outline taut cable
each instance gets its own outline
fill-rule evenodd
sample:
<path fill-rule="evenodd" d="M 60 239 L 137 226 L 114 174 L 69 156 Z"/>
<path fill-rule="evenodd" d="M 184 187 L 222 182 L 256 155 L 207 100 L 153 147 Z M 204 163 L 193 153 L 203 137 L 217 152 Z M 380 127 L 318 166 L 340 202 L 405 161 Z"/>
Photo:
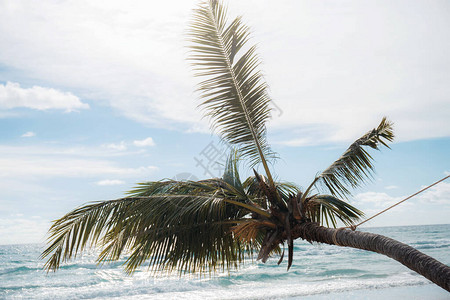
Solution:
<path fill-rule="evenodd" d="M 356 225 L 352 225 L 344 228 L 349 228 L 353 230 L 354 231 L 357 227 L 374 218 L 392 208 L 413 197 L 436 185 L 441 182 L 449 178 L 450 176 L 450 175 L 449 175 L 424 188 L 417 192 L 398 202 L 391 206 L 376 214 L 360 223 Z"/>

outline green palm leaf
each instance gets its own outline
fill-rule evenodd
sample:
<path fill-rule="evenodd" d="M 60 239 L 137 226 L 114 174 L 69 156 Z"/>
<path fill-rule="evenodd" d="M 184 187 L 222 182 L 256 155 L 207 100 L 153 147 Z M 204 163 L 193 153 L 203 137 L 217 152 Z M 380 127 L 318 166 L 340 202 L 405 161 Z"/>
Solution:
<path fill-rule="evenodd" d="M 147 261 L 153 270 L 170 271 L 176 269 L 180 272 L 214 272 L 217 268 L 228 269 L 237 268 L 253 251 L 257 245 L 253 242 L 248 243 L 242 242 L 232 234 L 231 228 L 240 222 L 245 215 L 255 213 L 267 217 L 271 216 L 264 210 L 248 203 L 248 198 L 232 185 L 220 179 L 213 179 L 196 182 L 181 182 L 169 180 L 142 184 L 131 193 L 131 197 L 110 201 L 104 201 L 86 205 L 69 213 L 54 223 L 49 232 L 51 245 L 43 252 L 42 257 L 50 256 L 45 266 L 48 271 L 58 269 L 60 264 L 70 259 L 91 245 L 100 246 L 99 263 L 118 259 L 125 253 L 130 255 L 125 264 L 125 269 L 130 273 Z"/>
<path fill-rule="evenodd" d="M 369 147 L 378 150 L 380 144 L 388 148 L 387 142 L 392 142 L 394 137 L 392 123 L 385 118 L 383 118 L 378 127 L 368 132 L 353 143 L 351 145 L 338 160 L 337 160 L 318 176 L 315 179 L 305 192 L 303 199 L 307 196 L 313 186 L 319 184 L 327 189 L 332 195 L 345 196 L 351 194 L 348 187 L 355 188 L 366 180 L 371 178 L 374 170 L 373 159 L 364 147 Z"/>
<path fill-rule="evenodd" d="M 49 231 L 49 242 L 51 245 L 42 253 L 41 258 L 50 257 L 45 265 L 45 269 L 50 270 L 55 270 L 59 268 L 60 264 L 77 255 L 79 252 L 83 251 L 86 247 L 97 243 L 99 239 L 105 231 L 109 231 L 113 224 L 110 220 L 110 216 L 119 214 L 125 211 L 127 206 L 134 200 L 130 199 L 119 199 L 119 200 L 99 202 L 89 204 L 74 210 L 54 222 Z"/>
<path fill-rule="evenodd" d="M 265 123 L 270 118 L 269 98 L 266 84 L 257 68 L 260 62 L 255 52 L 255 46 L 246 47 L 249 37 L 249 29 L 241 23 L 241 18 L 236 18 L 228 25 L 226 18 L 226 9 L 216 1 L 211 0 L 205 3 L 195 10 L 193 21 L 189 33 L 189 37 L 192 42 L 190 59 L 197 76 L 206 77 L 199 85 L 198 89 L 203 100 L 201 105 L 212 122 L 212 126 L 219 134 L 224 141 L 234 145 L 239 145 L 242 155 L 250 159 L 252 165 L 262 162 L 270 184 L 274 185 L 266 160 L 275 157 L 266 141 L 266 130 Z"/>
<path fill-rule="evenodd" d="M 364 213 L 348 203 L 333 196 L 329 195 L 316 195 L 306 200 L 304 206 L 305 206 L 306 214 L 311 220 L 313 222 L 318 222 L 323 225 L 326 224 L 329 228 L 330 226 L 337 227 L 337 218 L 343 223 L 348 226 L 353 224 L 357 221 L 364 216 Z"/>

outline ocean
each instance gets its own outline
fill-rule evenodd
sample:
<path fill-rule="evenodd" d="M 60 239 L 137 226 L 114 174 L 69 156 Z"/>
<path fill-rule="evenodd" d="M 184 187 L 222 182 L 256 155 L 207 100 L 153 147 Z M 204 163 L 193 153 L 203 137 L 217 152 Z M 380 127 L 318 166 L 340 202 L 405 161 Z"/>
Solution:
<path fill-rule="evenodd" d="M 173 299 L 397 299 L 450 299 L 450 294 L 397 262 L 382 255 L 361 250 L 341 247 L 309 243 L 297 240 L 295 244 L 294 261 L 290 270 L 286 272 L 286 260 L 278 267 L 278 257 L 273 257 L 265 264 L 259 262 L 247 263 L 239 270 L 210 277 L 163 275 L 154 277 L 144 268 L 140 269 L 132 276 L 126 275 L 122 267 L 123 260 L 99 266 L 95 263 L 95 255 L 91 252 L 68 263 L 55 273 L 46 274 L 42 269 L 44 262 L 38 258 L 45 245 L 38 244 L 6 245 L 0 246 L 0 299 Z M 425 226 L 404 226 L 360 229 L 384 235 L 399 240 L 412 246 L 450 266 L 450 225 L 429 225 Z"/>

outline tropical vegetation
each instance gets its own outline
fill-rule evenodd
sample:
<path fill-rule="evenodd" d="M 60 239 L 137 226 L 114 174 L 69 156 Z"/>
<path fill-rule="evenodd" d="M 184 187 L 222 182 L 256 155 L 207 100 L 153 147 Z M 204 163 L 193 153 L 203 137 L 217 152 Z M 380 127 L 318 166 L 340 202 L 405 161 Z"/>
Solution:
<path fill-rule="evenodd" d="M 351 196 L 351 191 L 372 177 L 373 171 L 373 160 L 369 152 L 387 146 L 394 138 L 392 123 L 384 117 L 377 126 L 352 143 L 344 153 L 324 171 L 318 174 L 304 190 L 294 184 L 275 180 L 271 168 L 277 156 L 267 141 L 266 124 L 270 117 L 270 99 L 264 79 L 258 68 L 260 63 L 255 46 L 248 45 L 250 32 L 239 17 L 227 23 L 225 6 L 215 0 L 202 3 L 196 10 L 188 34 L 190 42 L 190 60 L 197 76 L 203 79 L 197 88 L 203 102 L 201 106 L 213 128 L 222 140 L 236 148 L 230 154 L 222 177 L 195 181 L 166 180 L 141 183 L 125 197 L 115 200 L 90 203 L 74 210 L 54 222 L 49 231 L 49 246 L 41 255 L 47 259 L 45 270 L 56 270 L 64 263 L 91 246 L 99 248 L 98 262 L 114 261 L 126 254 L 125 270 L 131 273 L 146 262 L 153 271 L 177 271 L 181 274 L 194 272 L 205 273 L 238 268 L 244 262 L 255 258 L 265 263 L 270 256 L 277 256 L 282 263 L 287 245 L 287 269 L 293 264 L 293 241 L 299 238 L 309 241 L 363 249 L 384 254 L 397 260 L 450 291 L 450 268 L 409 246 L 383 236 L 358 231 L 335 229 L 340 223 L 350 227 L 363 216 L 362 212 L 348 203 L 347 198 Z M 254 173 L 241 181 L 239 170 L 241 160 Z M 262 174 L 256 171 L 258 166 L 263 170 Z"/>

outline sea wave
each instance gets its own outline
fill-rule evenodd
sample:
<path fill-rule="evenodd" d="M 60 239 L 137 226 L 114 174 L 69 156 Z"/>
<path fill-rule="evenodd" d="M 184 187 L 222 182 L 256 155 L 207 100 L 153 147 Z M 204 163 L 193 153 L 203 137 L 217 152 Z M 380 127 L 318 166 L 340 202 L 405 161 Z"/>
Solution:
<path fill-rule="evenodd" d="M 180 278 L 175 274 L 149 273 L 146 267 L 137 270 L 133 276 L 128 276 L 123 269 L 124 258 L 118 261 L 99 266 L 96 262 L 96 252 L 90 252 L 62 266 L 58 272 L 46 274 L 42 267 L 44 262 L 38 258 L 42 250 L 42 245 L 30 245 L 0 246 L 0 299 L 20 298 L 29 299 L 188 299 L 261 299 L 300 298 L 312 295 L 324 295 L 355 290 L 374 290 L 398 287 L 422 286 L 431 283 L 397 262 L 382 255 L 361 250 L 325 245 L 311 245 L 303 241 L 296 241 L 294 253 L 294 262 L 290 270 L 286 270 L 287 262 L 277 265 L 278 257 L 273 257 L 265 264 L 256 261 L 246 264 L 238 271 L 218 273 L 211 277 L 206 274 L 202 277 L 189 274 Z M 423 227 L 419 226 L 401 230 L 396 227 L 373 229 L 387 236 L 404 241 L 445 263 L 449 256 L 450 242 L 450 226 Z M 432 235 L 427 234 L 430 230 L 440 232 Z"/>
<path fill-rule="evenodd" d="M 126 299 L 267 299 L 294 298 L 322 294 L 328 294 L 341 292 L 370 289 L 368 290 L 406 286 L 414 286 L 428 284 L 427 281 L 407 273 L 399 275 L 391 276 L 383 279 L 359 280 L 336 280 L 325 282 L 306 282 L 303 280 L 294 280 L 278 281 L 274 284 L 269 285 L 255 282 L 236 285 L 231 289 L 223 289 L 217 286 L 195 290 L 175 289 L 171 291 L 153 294 L 146 293 L 126 296 Z M 107 299 L 101 297 L 98 299 Z"/>

